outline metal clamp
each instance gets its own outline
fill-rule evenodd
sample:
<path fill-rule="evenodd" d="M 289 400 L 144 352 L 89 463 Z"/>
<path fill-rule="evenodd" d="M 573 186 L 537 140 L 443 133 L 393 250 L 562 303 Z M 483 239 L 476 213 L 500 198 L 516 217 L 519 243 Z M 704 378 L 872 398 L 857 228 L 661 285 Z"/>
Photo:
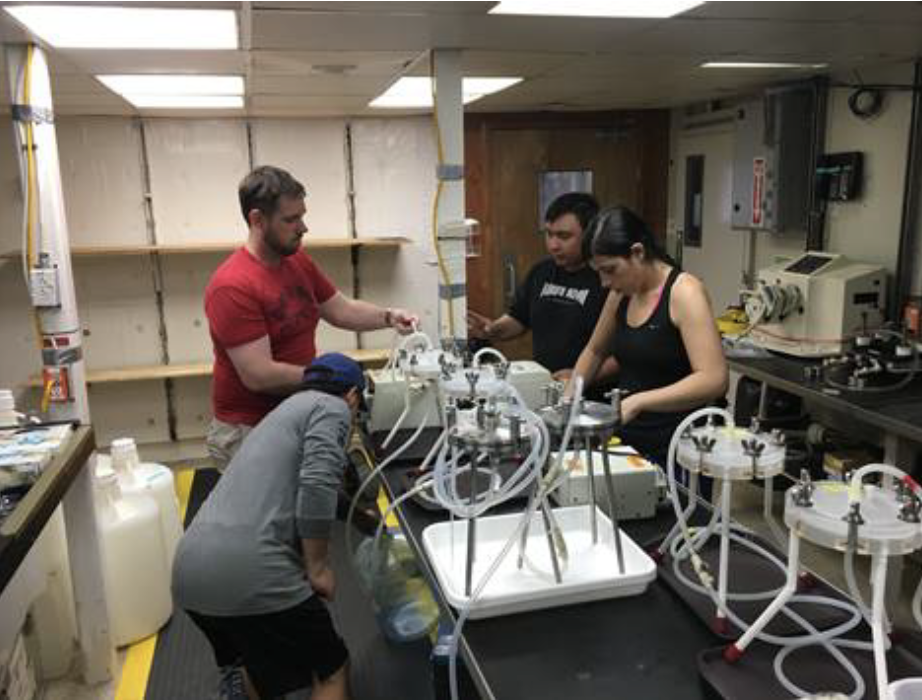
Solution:
<path fill-rule="evenodd" d="M 792 498 L 794 505 L 801 507 L 812 507 L 814 504 L 812 498 L 815 488 L 809 473 L 805 468 L 801 472 L 800 481 L 796 487 L 792 490 Z"/>
<path fill-rule="evenodd" d="M 610 400 L 612 408 L 614 412 L 616 421 L 619 425 L 622 420 L 622 416 L 621 405 L 622 401 L 630 392 L 627 390 L 616 387 L 604 394 L 604 397 Z"/>
<path fill-rule="evenodd" d="M 910 494 L 910 498 L 902 503 L 898 516 L 901 521 L 911 523 L 920 523 L 922 520 L 920 517 L 920 511 L 922 511 L 922 501 L 913 494 Z"/>

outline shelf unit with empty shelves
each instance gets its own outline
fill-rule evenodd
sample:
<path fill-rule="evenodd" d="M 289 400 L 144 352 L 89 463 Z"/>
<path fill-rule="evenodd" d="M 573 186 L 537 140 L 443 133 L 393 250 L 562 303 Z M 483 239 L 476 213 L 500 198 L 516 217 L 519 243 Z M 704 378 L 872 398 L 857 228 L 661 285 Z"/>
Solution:
<path fill-rule="evenodd" d="M 163 362 L 99 368 L 86 368 L 86 381 L 88 385 L 114 385 L 132 382 L 147 382 L 164 381 L 166 389 L 167 425 L 171 443 L 182 442 L 177 436 L 176 413 L 173 403 L 174 381 L 210 377 L 212 373 L 212 362 L 206 361 L 169 362 L 169 354 L 162 353 Z M 243 245 L 241 241 L 218 241 L 220 242 L 117 245 L 77 246 L 71 248 L 72 258 L 79 259 L 133 257 L 148 257 L 158 269 L 163 256 L 201 255 L 229 253 Z M 411 242 L 408 238 L 397 236 L 386 236 L 371 238 L 325 238 L 308 236 L 305 240 L 305 250 L 344 250 L 350 252 L 353 272 L 353 295 L 358 291 L 357 262 L 361 250 L 373 250 L 396 249 Z M 388 358 L 389 350 L 359 347 L 342 351 L 366 367 L 382 366 Z M 0 254 L 0 261 L 15 261 L 21 254 L 18 250 Z M 41 387 L 41 377 L 33 376 L 26 381 L 29 387 Z M 162 314 L 162 298 L 157 302 Z M 155 296 L 162 294 L 155 289 Z"/>

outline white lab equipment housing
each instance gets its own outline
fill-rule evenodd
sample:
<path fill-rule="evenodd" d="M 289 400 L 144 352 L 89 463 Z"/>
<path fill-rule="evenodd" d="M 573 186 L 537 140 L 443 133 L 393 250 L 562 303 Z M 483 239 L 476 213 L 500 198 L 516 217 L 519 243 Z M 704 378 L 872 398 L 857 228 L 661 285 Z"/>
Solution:
<path fill-rule="evenodd" d="M 399 368 L 368 371 L 373 393 L 370 403 L 369 429 L 373 432 L 390 430 L 398 421 L 404 411 L 408 411 L 400 422 L 401 427 L 406 429 L 417 428 L 425 419 L 427 427 L 437 427 L 442 425 L 442 416 L 438 401 L 438 383 L 426 379 L 438 379 L 439 366 L 435 356 L 442 354 L 434 349 L 416 355 L 422 358 L 411 373 Z M 525 360 L 509 362 L 507 380 L 519 393 L 527 406 L 533 410 L 544 404 L 544 389 L 552 379 L 548 370 L 536 362 Z"/>
<path fill-rule="evenodd" d="M 847 347 L 849 338 L 859 330 L 877 328 L 883 320 L 883 313 L 886 301 L 886 272 L 883 267 L 853 262 L 841 255 L 823 252 L 808 252 L 793 260 L 762 269 L 758 274 L 757 289 L 747 294 L 746 309 L 750 319 L 752 337 L 765 348 L 802 357 L 819 357 L 839 354 Z"/>

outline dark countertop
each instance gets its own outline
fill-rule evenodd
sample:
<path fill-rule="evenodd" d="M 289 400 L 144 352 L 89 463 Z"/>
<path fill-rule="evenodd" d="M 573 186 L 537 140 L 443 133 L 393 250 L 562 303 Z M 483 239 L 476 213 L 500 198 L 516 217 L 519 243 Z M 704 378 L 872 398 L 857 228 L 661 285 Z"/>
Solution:
<path fill-rule="evenodd" d="M 84 466 L 95 447 L 95 440 L 92 428 L 80 425 L 51 461 L 14 511 L 0 526 L 0 593 L 4 590 L 79 472 Z"/>
<path fill-rule="evenodd" d="M 519 698 L 540 699 L 629 697 L 633 700 L 700 700 L 707 697 L 698 677 L 696 653 L 720 643 L 667 587 L 655 580 L 642 595 L 467 621 L 463 633 L 468 668 L 483 698 Z M 443 611 L 454 621 L 454 611 L 445 601 L 423 551 L 421 535 L 427 525 L 446 519 L 445 514 L 428 511 L 410 501 L 397 508 L 402 529 L 425 571 Z M 640 544 L 664 535 L 673 522 L 670 510 L 651 520 L 622 522 L 622 529 Z M 386 471 L 385 483 L 391 497 L 403 492 L 401 476 L 409 466 L 405 463 Z"/>
<path fill-rule="evenodd" d="M 728 366 L 734 371 L 826 407 L 843 413 L 863 422 L 906 439 L 922 443 L 922 373 L 904 389 L 887 392 L 872 393 L 830 389 L 821 381 L 809 381 L 805 379 L 804 368 L 818 363 L 814 360 L 806 360 L 778 355 L 766 358 L 727 358 Z"/>

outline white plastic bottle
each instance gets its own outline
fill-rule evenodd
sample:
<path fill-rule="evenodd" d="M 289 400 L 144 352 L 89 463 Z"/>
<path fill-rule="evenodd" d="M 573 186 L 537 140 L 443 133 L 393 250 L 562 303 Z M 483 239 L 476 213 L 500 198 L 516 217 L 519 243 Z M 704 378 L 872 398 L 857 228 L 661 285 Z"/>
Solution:
<path fill-rule="evenodd" d="M 175 490 L 173 471 L 169 467 L 160 464 L 140 461 L 136 444 L 134 438 L 119 438 L 111 442 L 111 466 L 118 475 L 122 493 L 126 495 L 147 495 L 152 497 L 158 505 L 160 513 L 160 522 L 165 550 L 167 569 L 171 567 L 177 545 L 183 533 L 183 529 L 179 513 L 179 506 Z"/>
<path fill-rule="evenodd" d="M 130 644 L 154 633 L 164 625 L 172 613 L 172 604 L 170 588 L 170 567 L 166 560 L 157 504 L 152 497 L 141 495 L 122 495 L 117 474 L 111 469 L 96 470 L 100 540 L 104 577 L 108 598 L 112 639 L 116 646 Z"/>

